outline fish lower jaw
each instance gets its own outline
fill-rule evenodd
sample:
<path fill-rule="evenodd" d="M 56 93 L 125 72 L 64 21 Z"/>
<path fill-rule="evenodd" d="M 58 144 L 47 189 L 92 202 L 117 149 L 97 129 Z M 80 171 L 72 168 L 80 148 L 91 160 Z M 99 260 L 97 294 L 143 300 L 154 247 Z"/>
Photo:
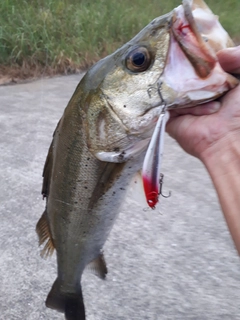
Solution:
<path fill-rule="evenodd" d="M 219 95 L 216 95 L 216 92 L 201 90 L 195 90 L 197 91 L 193 91 L 185 93 L 184 93 L 175 98 L 174 102 L 169 102 L 167 105 L 167 109 L 170 110 L 184 108 L 192 107 L 201 104 L 206 103 L 213 100 L 222 95 L 222 93 L 219 93 Z"/>
<path fill-rule="evenodd" d="M 188 99 L 192 102 L 200 103 L 202 100 L 202 102 L 206 102 L 212 100 L 217 97 L 215 92 L 203 90 L 195 90 L 197 91 L 188 92 L 186 96 L 187 96 L 187 100 Z M 221 95 L 220 93 L 219 95 Z"/>

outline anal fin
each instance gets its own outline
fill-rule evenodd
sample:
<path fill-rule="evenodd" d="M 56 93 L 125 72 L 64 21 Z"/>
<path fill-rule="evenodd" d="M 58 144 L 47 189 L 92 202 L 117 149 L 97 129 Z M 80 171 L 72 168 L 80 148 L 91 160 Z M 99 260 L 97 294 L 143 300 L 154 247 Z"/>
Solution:
<path fill-rule="evenodd" d="M 39 241 L 39 246 L 41 246 L 44 242 L 45 244 L 42 250 L 41 251 L 41 257 L 43 257 L 47 258 L 47 257 L 52 255 L 54 251 L 55 247 L 53 241 L 50 230 L 47 217 L 47 212 L 46 209 L 43 213 L 36 226 L 36 231 L 38 235 Z"/>
<path fill-rule="evenodd" d="M 90 271 L 101 279 L 105 279 L 108 272 L 105 260 L 103 253 L 100 253 L 98 257 L 92 261 L 87 265 L 87 269 L 90 270 Z"/>

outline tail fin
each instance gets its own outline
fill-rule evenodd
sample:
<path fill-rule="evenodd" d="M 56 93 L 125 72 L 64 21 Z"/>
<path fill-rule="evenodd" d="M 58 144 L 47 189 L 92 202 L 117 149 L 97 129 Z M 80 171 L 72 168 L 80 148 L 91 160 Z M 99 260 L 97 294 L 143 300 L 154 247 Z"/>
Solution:
<path fill-rule="evenodd" d="M 86 320 L 85 314 L 85 310 L 82 293 L 80 285 L 78 291 L 74 293 L 65 293 L 60 291 L 60 282 L 57 278 L 53 285 L 51 290 L 48 295 L 46 302 L 46 307 L 51 308 L 60 312 L 65 313 L 65 316 L 66 320 Z"/>

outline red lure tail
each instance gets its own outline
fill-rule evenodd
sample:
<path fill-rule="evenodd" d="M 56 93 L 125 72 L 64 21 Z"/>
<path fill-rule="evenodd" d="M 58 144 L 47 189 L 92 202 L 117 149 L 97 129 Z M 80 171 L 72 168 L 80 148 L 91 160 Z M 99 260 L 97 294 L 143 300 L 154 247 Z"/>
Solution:
<path fill-rule="evenodd" d="M 158 191 L 159 187 L 156 185 L 152 185 L 151 181 L 150 181 L 146 178 L 143 177 L 143 183 L 146 199 L 149 207 L 153 209 L 154 209 L 158 201 L 159 193 L 158 195 L 159 189 Z"/>

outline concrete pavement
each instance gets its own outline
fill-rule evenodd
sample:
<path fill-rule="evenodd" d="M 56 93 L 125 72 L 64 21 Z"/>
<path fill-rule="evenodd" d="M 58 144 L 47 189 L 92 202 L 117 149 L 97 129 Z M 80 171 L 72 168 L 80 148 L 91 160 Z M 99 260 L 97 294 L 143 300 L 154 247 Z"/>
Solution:
<path fill-rule="evenodd" d="M 105 252 L 109 273 L 106 281 L 101 281 L 93 275 L 86 273 L 83 280 L 83 290 L 88 320 L 197 320 L 240 319 L 240 262 L 229 235 L 214 191 L 208 175 L 200 162 L 184 153 L 173 140 L 167 136 L 162 171 L 165 176 L 164 192 L 172 191 L 172 197 L 161 200 L 160 210 L 147 210 L 127 199 L 117 222 L 105 247 Z M 0 87 L 0 229 L 0 320 L 14 320 L 63 319 L 63 315 L 46 308 L 44 302 L 56 275 L 56 267 L 55 256 L 47 260 L 40 259 L 35 226 L 43 211 L 45 202 L 41 198 L 42 170 L 53 131 L 80 78 L 79 74 L 35 81 L 31 83 Z"/>

